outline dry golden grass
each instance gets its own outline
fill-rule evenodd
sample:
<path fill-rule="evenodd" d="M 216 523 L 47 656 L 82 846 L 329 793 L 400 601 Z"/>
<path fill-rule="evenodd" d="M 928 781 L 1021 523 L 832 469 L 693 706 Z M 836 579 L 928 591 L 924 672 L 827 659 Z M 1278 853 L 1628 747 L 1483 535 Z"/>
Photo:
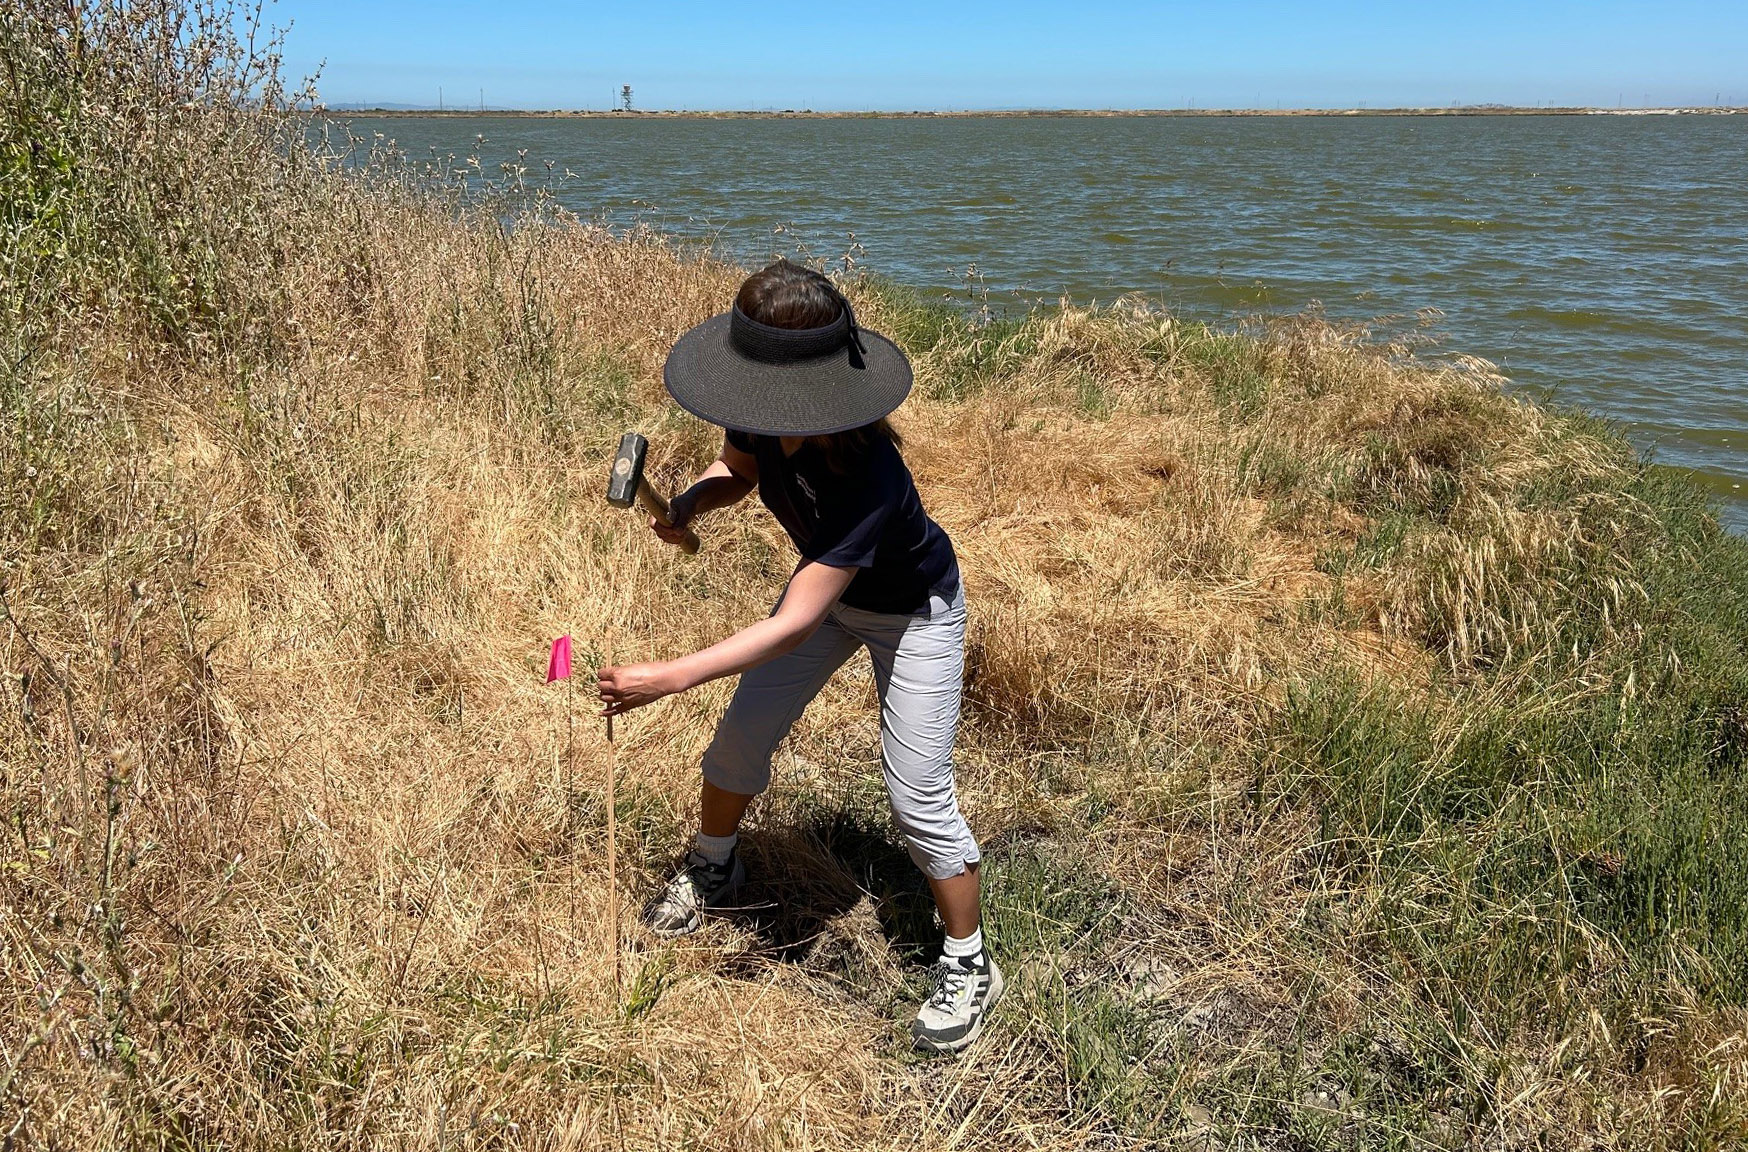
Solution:
<path fill-rule="evenodd" d="M 1129 305 L 980 327 L 874 281 L 851 285 L 863 319 L 911 348 L 920 386 L 898 416 L 925 500 L 959 547 L 973 617 L 960 791 L 990 859 L 990 928 L 1014 986 L 988 1037 L 958 1062 L 917 1061 L 901 1043 L 933 928 L 920 882 L 885 825 L 870 677 L 853 664 L 827 689 L 779 754 L 777 788 L 756 806 L 747 846 L 768 906 L 673 945 L 626 931 L 627 991 L 615 996 L 604 854 L 606 746 L 583 693 L 541 683 L 548 641 L 574 633 L 581 663 L 674 656 L 759 618 L 789 572 L 788 542 L 756 507 L 709 518 L 701 555 L 684 558 L 603 501 L 606 461 L 623 430 L 650 435 L 657 482 L 676 487 L 712 457 L 718 435 L 666 403 L 658 370 L 673 337 L 727 302 L 743 270 L 541 210 L 513 228 L 384 176 L 338 177 L 295 159 L 234 223 L 238 245 L 104 298 L 76 275 L 13 310 L 0 538 L 0 795 L 9 818 L 0 861 L 0 1117 L 8 1148 L 819 1148 L 1418 1147 L 1631 1148 L 1722 1143 L 1744 1123 L 1742 1019 L 1705 993 L 1710 952 L 1682 944 L 1648 977 L 1620 941 L 1539 888 L 1509 907 L 1437 868 L 1391 872 L 1392 853 L 1444 850 L 1433 830 L 1347 838 L 1313 771 L 1279 784 L 1305 707 L 1294 692 L 1343 668 L 1383 686 L 1396 708 L 1439 707 L 1414 770 L 1438 779 L 1487 715 L 1522 709 L 1523 653 L 1583 645 L 1546 707 L 1623 691 L 1611 654 L 1649 593 L 1625 548 L 1660 522 L 1633 486 L 1640 467 L 1618 443 L 1504 396 L 1486 364 L 1417 358 L 1310 317 L 1230 334 Z M 621 903 L 629 926 L 689 832 L 701 752 L 732 686 L 720 682 L 629 717 L 618 744 Z M 232 185 L 189 178 L 151 193 L 214 218 Z M 163 121 L 155 155 L 183 157 L 211 126 L 194 113 Z M 1526 1002 L 1499 964 L 1546 963 L 1546 996 Z M 1544 952 L 1477 951 L 1531 923 Z M 8 268 L 51 268 L 52 253 L 19 247 Z"/>
<path fill-rule="evenodd" d="M 604 743 L 585 701 L 540 682 L 547 641 L 568 630 L 589 656 L 664 657 L 712 640 L 764 612 L 788 566 L 779 532 L 755 509 L 713 519 L 696 560 L 665 548 L 600 497 L 609 447 L 628 426 L 648 431 L 671 483 L 702 465 L 716 438 L 662 402 L 657 368 L 671 336 L 722 305 L 739 271 L 570 223 L 513 233 L 402 207 L 359 235 L 352 264 L 287 269 L 295 345 L 243 394 L 200 361 L 90 364 L 85 380 L 119 437 L 77 481 L 100 526 L 61 550 L 18 553 L 8 576 L 8 807 L 19 815 L 6 888 L 9 1087 L 26 1140 L 48 1146 L 207 1145 L 670 1147 L 1111 1146 L 1101 1107 L 1077 1100 L 1075 1067 L 1024 1002 L 963 1062 L 933 1066 L 897 1057 L 910 980 L 866 892 L 806 823 L 834 803 L 870 812 L 875 724 L 865 675 L 849 672 L 800 724 L 752 841 L 773 899 L 835 911 L 795 941 L 732 922 L 675 947 L 630 936 L 635 1014 L 614 1007 L 604 885 Z M 1310 970 L 1330 984 L 1332 1023 L 1365 1010 L 1367 972 L 1295 948 L 1305 828 L 1241 815 L 1242 749 L 1258 714 L 1294 673 L 1342 652 L 1413 673 L 1427 658 L 1386 621 L 1415 609 L 1406 593 L 1370 620 L 1310 620 L 1300 606 L 1328 582 L 1315 557 L 1361 526 L 1307 513 L 1282 526 L 1233 461 L 1235 432 L 1194 367 L 1132 354 L 1148 337 L 1179 338 L 1169 319 L 1067 311 L 1042 321 L 1003 382 L 960 401 L 913 400 L 900 415 L 923 491 L 961 550 L 974 616 L 963 795 L 992 854 L 1069 826 L 1092 790 L 1118 812 L 1077 848 L 1072 869 L 1122 880 L 1127 904 L 1102 979 L 1166 972 L 1147 993 L 1228 1023 L 1221 1064 L 1276 1041 Z M 697 757 L 728 694 L 721 683 L 633 716 L 619 746 L 627 911 L 667 867 L 692 810 Z M 1426 435 L 1439 396 L 1479 388 L 1464 373 L 1391 368 L 1371 349 L 1284 350 L 1321 389 L 1241 435 L 1279 437 L 1307 456 L 1371 424 Z M 1068 373 L 1094 374 L 1114 397 L 1110 414 L 1086 413 Z M 1538 434 L 1534 412 L 1493 398 L 1494 419 L 1525 440 Z M 1009 952 L 1022 983 L 1069 960 Z"/>

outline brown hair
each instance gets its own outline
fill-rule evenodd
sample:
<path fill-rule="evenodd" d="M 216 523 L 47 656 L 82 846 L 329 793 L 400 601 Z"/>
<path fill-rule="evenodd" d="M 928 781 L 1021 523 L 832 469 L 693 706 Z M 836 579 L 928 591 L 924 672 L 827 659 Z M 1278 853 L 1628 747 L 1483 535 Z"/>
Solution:
<path fill-rule="evenodd" d="M 824 327 L 836 320 L 847 304 L 840 290 L 823 274 L 781 258 L 745 279 L 736 295 L 735 306 L 750 319 L 776 328 L 801 329 Z M 864 426 L 837 433 L 807 438 L 822 448 L 833 471 L 843 474 L 882 439 L 901 449 L 903 440 L 885 417 Z"/>

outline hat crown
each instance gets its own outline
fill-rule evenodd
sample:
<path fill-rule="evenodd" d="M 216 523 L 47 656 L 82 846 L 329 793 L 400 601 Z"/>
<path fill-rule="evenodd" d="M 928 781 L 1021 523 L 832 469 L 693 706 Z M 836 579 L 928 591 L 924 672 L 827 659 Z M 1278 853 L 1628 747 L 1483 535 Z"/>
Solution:
<path fill-rule="evenodd" d="M 827 325 L 804 329 L 776 327 L 751 318 L 736 304 L 730 311 L 729 338 L 736 351 L 750 359 L 767 364 L 788 364 L 829 356 L 853 344 L 859 346 L 853 314 L 846 302 L 836 318 Z M 852 355 L 852 361 L 860 359 Z"/>

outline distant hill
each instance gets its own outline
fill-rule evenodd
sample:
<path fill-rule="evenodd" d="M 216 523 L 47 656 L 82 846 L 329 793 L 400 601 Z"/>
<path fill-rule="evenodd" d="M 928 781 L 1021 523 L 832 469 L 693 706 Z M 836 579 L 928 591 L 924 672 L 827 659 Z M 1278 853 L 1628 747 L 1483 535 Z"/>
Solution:
<path fill-rule="evenodd" d="M 326 104 L 325 107 L 330 111 L 367 111 L 372 110 L 395 111 L 439 111 L 435 105 L 410 103 L 353 101 Z"/>

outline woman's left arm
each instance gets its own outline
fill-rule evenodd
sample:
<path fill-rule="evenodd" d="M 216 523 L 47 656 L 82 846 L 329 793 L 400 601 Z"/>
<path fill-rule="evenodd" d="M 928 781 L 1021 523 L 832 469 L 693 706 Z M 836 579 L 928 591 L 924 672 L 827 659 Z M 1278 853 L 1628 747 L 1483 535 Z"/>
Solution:
<path fill-rule="evenodd" d="M 602 668 L 598 673 L 598 688 L 604 715 L 616 715 L 720 677 L 739 673 L 796 648 L 815 631 L 858 571 L 805 561 L 792 576 L 776 612 L 710 647 L 673 660 Z"/>

